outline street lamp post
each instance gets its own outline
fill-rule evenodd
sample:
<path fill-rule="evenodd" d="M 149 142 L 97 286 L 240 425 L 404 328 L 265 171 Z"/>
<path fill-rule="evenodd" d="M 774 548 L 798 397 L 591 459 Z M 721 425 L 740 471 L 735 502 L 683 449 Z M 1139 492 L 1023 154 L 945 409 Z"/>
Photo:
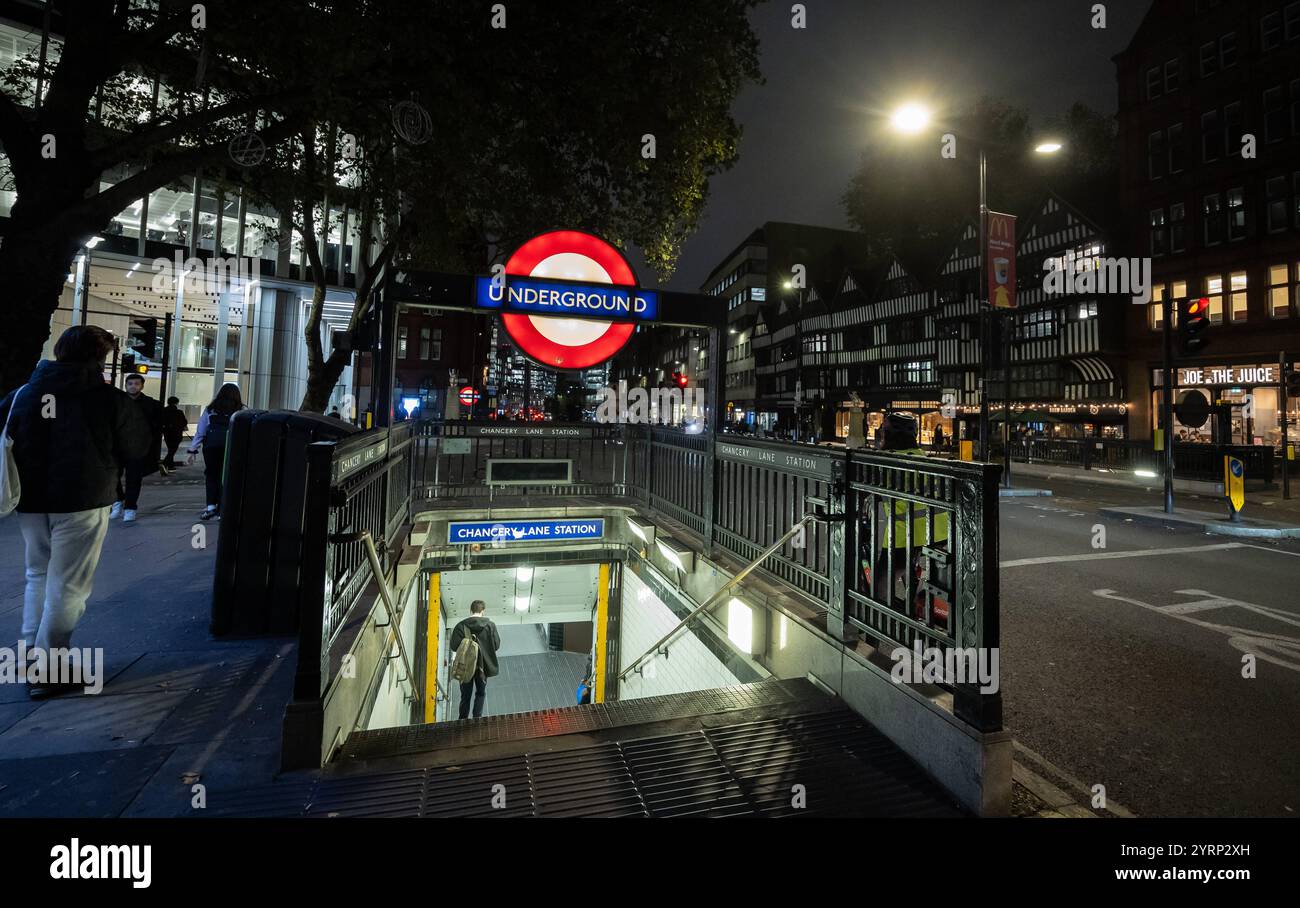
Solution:
<path fill-rule="evenodd" d="M 991 458 L 990 422 L 988 398 L 989 384 L 989 362 L 992 344 L 992 320 L 995 316 L 988 301 L 984 299 L 987 288 L 987 237 L 988 215 L 987 184 L 987 157 L 984 147 L 979 145 L 979 256 L 978 286 L 975 297 L 979 305 L 980 349 L 980 414 L 979 433 L 982 458 L 987 463 Z M 1005 333 L 1004 365 L 1004 476 L 1008 485 L 1010 481 L 1010 405 L 1011 383 L 1010 361 L 1011 355 L 1010 328 L 1013 324 L 1008 316 L 1008 329 Z M 921 104 L 911 103 L 898 107 L 890 119 L 895 130 L 908 134 L 919 134 L 930 124 L 931 113 Z M 1044 141 L 1035 146 L 1034 152 L 1044 155 L 1053 154 L 1063 149 L 1063 144 L 1055 141 Z"/>

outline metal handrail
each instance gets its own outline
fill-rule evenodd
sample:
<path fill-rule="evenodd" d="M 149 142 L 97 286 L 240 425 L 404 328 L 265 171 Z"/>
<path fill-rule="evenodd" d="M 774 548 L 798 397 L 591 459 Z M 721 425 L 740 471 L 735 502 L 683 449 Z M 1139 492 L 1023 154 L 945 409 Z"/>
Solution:
<path fill-rule="evenodd" d="M 701 604 L 691 611 L 672 629 L 618 675 L 617 680 L 621 682 L 641 665 L 647 658 L 657 654 L 661 646 L 665 645 L 697 617 L 710 608 L 764 561 L 778 550 L 793 537 L 809 522 L 817 519 L 816 515 L 808 514 L 793 525 L 790 529 Z"/>
<path fill-rule="evenodd" d="M 401 659 L 413 692 L 407 698 L 413 702 L 422 702 L 422 687 L 412 669 L 400 630 L 398 619 L 393 607 L 384 572 L 372 537 L 368 529 L 357 532 L 334 534 L 329 538 L 335 545 L 361 541 L 365 547 L 372 571 L 379 586 L 380 596 L 396 641 Z"/>

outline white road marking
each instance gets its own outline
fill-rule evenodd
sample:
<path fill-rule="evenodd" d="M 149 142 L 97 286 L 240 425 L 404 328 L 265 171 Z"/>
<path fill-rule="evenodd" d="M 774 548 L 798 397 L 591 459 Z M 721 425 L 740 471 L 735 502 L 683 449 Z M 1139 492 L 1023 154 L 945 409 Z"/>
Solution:
<path fill-rule="evenodd" d="M 1223 543 L 1199 546 L 1113 552 L 1098 552 L 1069 555 L 1036 557 L 1000 562 L 1000 568 L 1085 561 L 1117 559 L 1176 554 L 1187 554 L 1218 550 L 1236 549 L 1249 546 L 1242 543 Z"/>
<path fill-rule="evenodd" d="M 1296 557 L 1300 557 L 1300 552 L 1295 552 L 1287 550 L 1274 548 L 1255 544 L 1242 544 L 1246 547 L 1281 554 L 1290 555 Z"/>
<path fill-rule="evenodd" d="M 1166 606 L 1158 606 L 1139 600 L 1119 595 L 1112 589 L 1092 590 L 1093 595 L 1110 600 L 1125 602 L 1227 636 L 1229 645 L 1240 652 L 1251 654 L 1262 660 L 1300 673 L 1300 638 L 1200 620 L 1177 612 Z M 1290 624 L 1300 626 L 1295 615 L 1252 603 L 1224 598 L 1214 600 L 1226 606 L 1234 606 Z M 1206 595 L 1202 590 L 1179 590 L 1179 594 Z"/>

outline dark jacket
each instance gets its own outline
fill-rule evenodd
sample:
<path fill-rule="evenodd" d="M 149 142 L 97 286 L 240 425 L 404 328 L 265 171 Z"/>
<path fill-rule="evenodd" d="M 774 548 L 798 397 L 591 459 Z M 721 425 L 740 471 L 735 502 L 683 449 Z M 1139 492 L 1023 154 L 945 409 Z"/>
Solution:
<path fill-rule="evenodd" d="M 454 628 L 450 643 L 450 652 L 454 655 L 467 633 L 472 633 L 479 646 L 479 670 L 488 678 L 498 675 L 499 669 L 496 653 L 500 646 L 500 637 L 495 624 L 489 619 L 483 616 L 472 616 L 459 622 Z"/>
<path fill-rule="evenodd" d="M 177 407 L 168 405 L 162 412 L 164 437 L 179 439 L 188 428 L 188 419 L 184 412 Z"/>
<path fill-rule="evenodd" d="M 143 475 L 148 476 L 156 473 L 160 456 L 159 451 L 162 440 L 163 416 L 163 407 L 160 402 L 142 392 L 134 398 L 130 398 L 140 413 L 149 429 L 149 447 L 140 460 L 140 465 L 143 469 Z"/>
<path fill-rule="evenodd" d="M 26 513 L 67 513 L 109 506 L 115 502 L 118 469 L 130 461 L 142 459 L 149 450 L 151 429 L 140 407 L 124 392 L 105 383 L 100 365 L 41 361 L 28 384 L 0 401 L 0 426 L 14 408 L 9 430 L 21 483 L 21 495 L 17 510 Z"/>

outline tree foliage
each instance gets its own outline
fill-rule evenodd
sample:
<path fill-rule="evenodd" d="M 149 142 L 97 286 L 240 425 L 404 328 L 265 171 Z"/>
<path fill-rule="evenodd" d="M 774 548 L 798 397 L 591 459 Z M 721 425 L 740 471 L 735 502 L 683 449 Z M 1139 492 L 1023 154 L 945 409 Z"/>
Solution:
<path fill-rule="evenodd" d="M 443 0 L 353 0 L 275 3 L 216 0 L 205 3 L 122 1 L 80 4 L 65 18 L 58 64 L 37 107 L 30 58 L 0 74 L 0 132 L 17 196 L 0 252 L 0 270 L 25 273 L 11 288 L 3 315 L 13 330 L 0 340 L 0 388 L 24 381 L 38 354 L 70 264 L 80 244 L 141 196 L 198 170 L 282 207 L 305 237 L 318 236 L 317 202 L 346 200 L 374 232 L 366 266 L 378 276 L 387 260 L 450 270 L 477 270 L 533 232 L 559 226 L 586 228 L 622 245 L 639 244 L 660 276 L 671 274 L 679 249 L 702 215 L 710 177 L 734 162 L 740 130 L 729 109 L 742 84 L 758 78 L 757 41 L 746 19 L 756 0 L 714 0 L 706 5 L 650 0 L 595 4 L 573 0 L 507 5 L 505 28 L 496 28 L 491 6 Z M 394 113 L 400 104 L 418 104 L 429 114 L 427 141 L 408 143 L 394 127 Z M 267 159 L 254 168 L 234 163 L 228 143 L 252 131 L 267 145 Z M 338 154 L 341 136 L 355 137 L 361 155 L 345 161 Z M 319 286 L 324 274 L 308 241 L 303 248 Z M 41 155 L 48 134 L 57 141 L 57 155 Z M 153 79 L 164 85 L 155 104 Z M 655 157 L 643 154 L 652 136 Z"/>

